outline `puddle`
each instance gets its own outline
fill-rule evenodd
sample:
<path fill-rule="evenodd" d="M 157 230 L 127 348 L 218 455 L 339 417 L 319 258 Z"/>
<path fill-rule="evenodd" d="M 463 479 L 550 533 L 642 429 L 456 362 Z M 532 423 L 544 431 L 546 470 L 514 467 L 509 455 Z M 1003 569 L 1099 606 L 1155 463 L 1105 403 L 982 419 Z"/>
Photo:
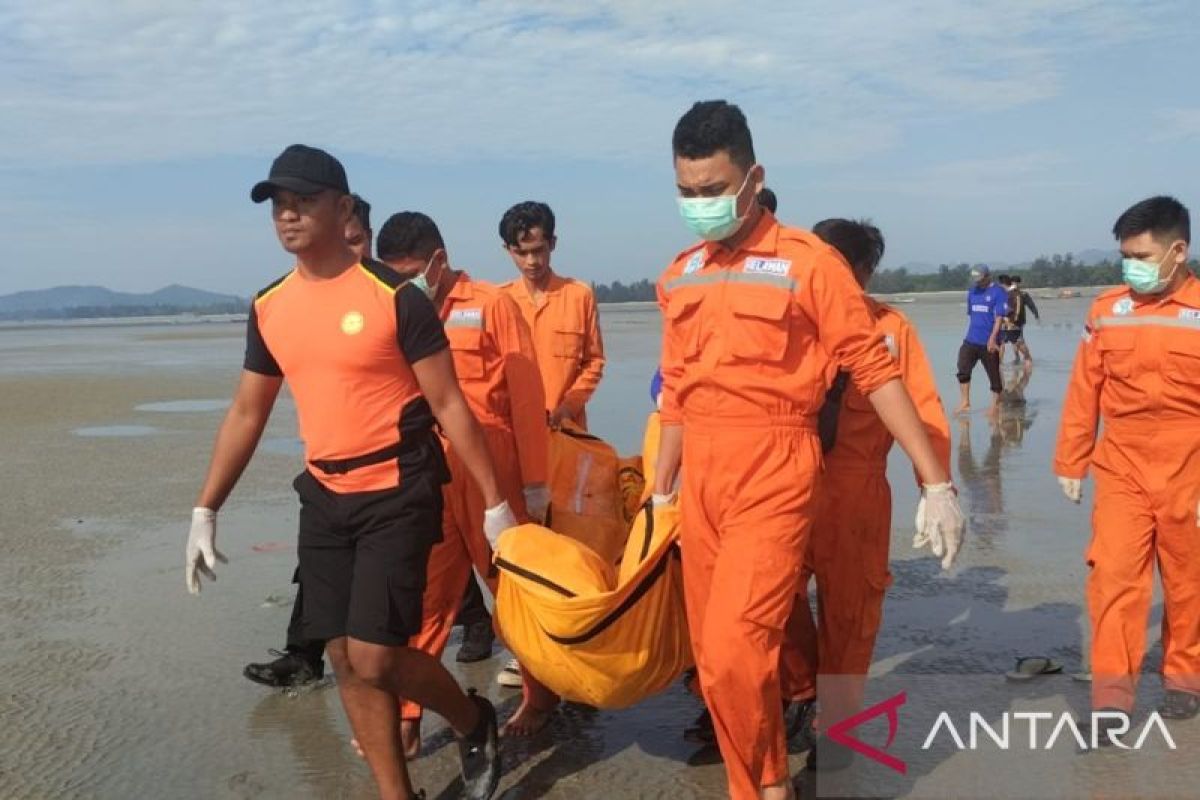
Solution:
<path fill-rule="evenodd" d="M 280 455 L 293 455 L 302 456 L 304 451 L 302 441 L 297 438 L 287 437 L 274 437 L 261 440 L 257 449 L 259 452 L 263 452 Z"/>
<path fill-rule="evenodd" d="M 152 426 L 138 425 L 110 425 L 79 428 L 72 431 L 76 435 L 86 437 L 131 437 L 151 435 L 159 431 Z"/>
<path fill-rule="evenodd" d="M 207 412 L 223 410 L 229 407 L 231 401 L 227 399 L 192 399 L 147 403 L 136 406 L 136 411 L 163 412 L 173 413 L 184 412 Z"/>

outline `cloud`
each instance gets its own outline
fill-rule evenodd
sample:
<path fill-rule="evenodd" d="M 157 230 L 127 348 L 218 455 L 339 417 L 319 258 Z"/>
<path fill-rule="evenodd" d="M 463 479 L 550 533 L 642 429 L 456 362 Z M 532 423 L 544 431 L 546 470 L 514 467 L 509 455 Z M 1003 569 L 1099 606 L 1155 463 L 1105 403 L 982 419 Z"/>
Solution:
<path fill-rule="evenodd" d="M 1163 111 L 1158 114 L 1158 122 L 1155 126 L 1151 137 L 1153 141 L 1168 141 L 1200 138 L 1200 108 L 1189 108 L 1187 109 L 1174 109 Z"/>
<path fill-rule="evenodd" d="M 1061 61 L 1074 50 L 1143 36 L 1157 6 L 1177 7 L 1175 0 L 1128 5 L 1092 0 L 992 0 L 967 4 L 952 0 L 878 1 L 858 4 L 762 3 L 736 8 L 727 2 L 603 0 L 591 3 L 443 0 L 399 5 L 377 0 L 298 0 L 284 4 L 220 1 L 201 4 L 166 4 L 141 0 L 28 2 L 0 0 L 0 166 L 133 163 L 219 155 L 266 155 L 287 141 L 310 141 L 345 151 L 421 162 L 551 158 L 632 161 L 659 157 L 673 120 L 694 99 L 725 95 L 743 104 L 760 139 L 784 144 L 792 162 L 847 162 L 896 147 L 909 123 L 934 113 L 997 111 L 1045 100 L 1061 92 Z"/>

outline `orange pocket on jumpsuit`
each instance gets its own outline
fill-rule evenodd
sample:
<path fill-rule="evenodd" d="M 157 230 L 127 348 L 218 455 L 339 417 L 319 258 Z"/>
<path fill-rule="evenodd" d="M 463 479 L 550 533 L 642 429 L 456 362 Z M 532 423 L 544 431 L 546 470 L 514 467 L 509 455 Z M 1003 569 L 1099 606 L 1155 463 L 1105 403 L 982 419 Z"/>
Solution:
<path fill-rule="evenodd" d="M 778 362 L 785 357 L 789 341 L 789 316 L 791 296 L 781 290 L 756 287 L 738 287 L 739 291 L 729 294 L 729 304 L 738 334 L 730 340 L 730 353 L 734 358 L 754 361 Z"/>

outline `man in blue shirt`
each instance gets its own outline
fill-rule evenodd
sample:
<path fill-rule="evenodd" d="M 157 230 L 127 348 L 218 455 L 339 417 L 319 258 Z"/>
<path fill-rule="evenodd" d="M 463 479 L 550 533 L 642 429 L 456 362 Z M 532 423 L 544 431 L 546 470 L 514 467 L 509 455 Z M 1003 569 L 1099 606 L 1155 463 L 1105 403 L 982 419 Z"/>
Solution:
<path fill-rule="evenodd" d="M 988 413 L 994 415 L 998 412 L 1000 395 L 1003 387 L 1001 380 L 998 335 L 1002 320 L 1008 314 L 1008 300 L 1006 291 L 994 283 L 987 265 L 971 269 L 972 285 L 967 294 L 967 309 L 969 324 L 966 336 L 958 354 L 957 373 L 961 395 L 961 403 L 955 412 L 961 415 L 970 411 L 970 385 L 971 375 L 977 362 L 982 362 L 990 383 L 992 403 Z"/>

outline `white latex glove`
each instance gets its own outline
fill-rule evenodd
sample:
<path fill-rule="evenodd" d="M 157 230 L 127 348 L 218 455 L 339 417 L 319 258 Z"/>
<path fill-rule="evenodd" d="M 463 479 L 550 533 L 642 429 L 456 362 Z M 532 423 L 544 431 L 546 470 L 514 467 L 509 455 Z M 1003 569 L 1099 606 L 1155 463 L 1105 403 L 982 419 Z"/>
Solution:
<path fill-rule="evenodd" d="M 502 501 L 499 505 L 486 509 L 484 519 L 484 533 L 490 545 L 494 550 L 502 533 L 511 528 L 516 527 L 518 523 L 507 501 Z"/>
<path fill-rule="evenodd" d="M 551 497 L 548 486 L 544 483 L 535 483 L 524 486 L 523 492 L 527 513 L 532 520 L 540 524 L 544 524 Z"/>
<path fill-rule="evenodd" d="M 1078 504 L 1081 502 L 1082 490 L 1082 480 L 1077 478 L 1071 478 L 1058 476 L 1057 479 L 1065 497 L 1072 502 Z M 1198 508 L 1198 518 L 1200 518 L 1200 508 Z"/>
<path fill-rule="evenodd" d="M 216 512 L 208 508 L 198 507 L 193 509 L 191 525 L 185 549 L 185 578 L 188 591 L 192 594 L 199 594 L 201 590 L 200 574 L 215 582 L 216 578 L 213 570 L 217 562 L 227 563 L 227 558 L 215 547 L 216 525 Z"/>
<path fill-rule="evenodd" d="M 668 494 L 652 494 L 652 507 L 655 508 L 672 505 L 676 502 L 677 496 L 676 491 Z"/>
<path fill-rule="evenodd" d="M 965 519 L 959 506 L 957 496 L 952 484 L 948 483 L 923 486 L 916 514 L 916 533 L 913 540 L 914 549 L 929 545 L 934 555 L 942 559 L 941 563 L 944 570 L 948 570 L 954 562 L 961 547 L 965 528 Z"/>

